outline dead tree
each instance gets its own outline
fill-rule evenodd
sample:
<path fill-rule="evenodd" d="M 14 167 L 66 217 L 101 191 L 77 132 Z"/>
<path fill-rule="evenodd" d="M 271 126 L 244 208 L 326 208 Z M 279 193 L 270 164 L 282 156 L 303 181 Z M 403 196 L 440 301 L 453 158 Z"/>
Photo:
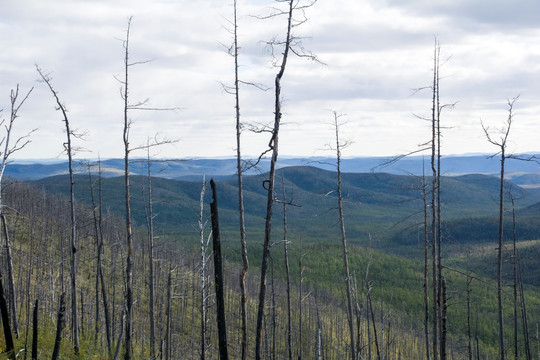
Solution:
<path fill-rule="evenodd" d="M 303 52 L 302 47 L 298 50 L 293 49 L 294 45 L 299 45 L 300 39 L 296 38 L 292 35 L 293 26 L 297 26 L 307 21 L 304 11 L 315 3 L 316 0 L 312 0 L 308 5 L 301 5 L 296 1 L 293 0 L 279 1 L 288 3 L 287 10 L 278 10 L 278 12 L 265 18 L 273 18 L 284 14 L 287 18 L 287 27 L 285 39 L 283 42 L 273 41 L 267 44 L 273 49 L 274 46 L 283 46 L 282 56 L 278 66 L 279 70 L 275 77 L 274 118 L 274 123 L 271 132 L 272 136 L 268 144 L 268 148 L 260 157 L 271 151 L 270 171 L 267 179 L 263 184 L 267 193 L 265 231 L 263 248 L 257 317 L 255 359 L 261 360 L 261 349 L 263 337 L 263 329 L 264 309 L 266 290 L 266 279 L 270 249 L 271 227 L 272 222 L 273 206 L 275 195 L 275 176 L 279 145 L 279 130 L 282 116 L 281 109 L 281 81 L 284 75 L 290 51 L 300 56 L 307 57 L 313 60 L 317 60 L 314 56 L 308 53 Z M 299 20 L 295 20 L 293 16 L 296 11 L 301 12 L 304 16 Z"/>
<path fill-rule="evenodd" d="M 130 61 L 129 56 L 129 39 L 131 22 L 132 18 L 129 17 L 126 32 L 126 37 L 123 44 L 125 50 L 124 65 L 125 74 L 123 84 L 124 120 L 123 138 L 124 146 L 124 178 L 125 196 L 127 247 L 126 272 L 126 293 L 125 300 L 126 304 L 125 337 L 125 349 L 124 360 L 130 360 L 132 356 L 133 303 L 133 275 L 132 271 L 133 263 L 132 255 L 133 247 L 133 237 L 131 217 L 131 201 L 129 175 L 129 157 L 130 153 L 129 136 L 129 131 L 131 123 L 128 116 L 128 112 L 130 108 L 130 104 L 128 100 L 129 92 L 128 86 L 129 82 L 129 67 L 133 65 Z"/>
<path fill-rule="evenodd" d="M 31 359 L 33 360 L 37 360 L 38 358 L 37 353 L 38 355 L 38 299 L 36 299 L 33 311 L 32 343 L 31 354 Z"/>
<path fill-rule="evenodd" d="M 3 189 L 2 182 L 4 173 L 10 156 L 14 153 L 28 145 L 30 141 L 28 138 L 34 130 L 17 139 L 14 144 L 10 143 L 14 124 L 18 116 L 18 112 L 31 93 L 33 88 L 29 90 L 21 101 L 17 103 L 19 92 L 19 85 L 17 85 L 15 90 L 11 90 L 10 98 L 11 106 L 10 118 L 8 123 L 4 124 L 4 120 L 0 121 L 0 125 L 4 125 L 5 135 L 0 141 L 0 146 L 3 145 L 4 149 L 1 154 L 0 175 L 0 216 L 5 243 L 7 270 L 8 275 L 7 284 L 8 303 L 11 314 L 11 320 L 13 324 L 13 330 L 18 338 L 19 334 L 19 328 L 17 316 L 17 305 L 15 293 L 15 289 L 12 254 L 11 249 L 11 242 L 7 225 L 4 208 L 2 200 Z"/>
<path fill-rule="evenodd" d="M 62 334 L 65 324 L 64 315 L 65 317 L 65 293 L 62 293 L 60 297 L 59 308 L 57 316 L 57 323 L 55 340 L 53 352 L 51 359 L 56 360 L 59 355 L 61 342 Z"/>
<path fill-rule="evenodd" d="M 437 176 L 436 153 L 436 136 L 438 108 L 437 104 L 438 98 L 437 91 L 438 87 L 439 51 L 438 42 L 435 43 L 433 76 L 432 95 L 432 113 L 431 126 L 432 130 L 431 149 L 432 188 L 431 191 L 431 228 L 432 250 L 432 275 L 433 297 L 433 359 L 437 360 L 439 352 L 438 345 L 439 344 L 438 337 L 439 331 L 438 324 L 440 324 L 440 289 L 438 286 L 438 269 L 437 252 L 438 248 L 437 235 L 437 216 L 436 209 L 438 208 L 437 203 Z"/>
<path fill-rule="evenodd" d="M 204 233 L 205 224 L 204 217 L 204 200 L 207 183 L 203 176 L 203 183 L 200 194 L 200 205 L 198 223 L 199 228 L 200 250 L 201 261 L 199 273 L 200 277 L 200 290 L 201 288 L 200 301 L 201 327 L 200 332 L 201 340 L 200 359 L 204 360 L 206 356 L 206 324 L 207 320 L 206 307 L 206 302 L 208 297 L 206 281 L 206 262 L 207 258 L 206 251 L 208 246 L 208 242 L 205 242 Z"/>
<path fill-rule="evenodd" d="M 172 318 L 171 309 L 171 300 L 172 294 L 171 296 L 172 278 L 172 271 L 169 264 L 167 280 L 167 297 L 166 316 L 166 320 L 165 343 L 165 360 L 169 360 L 171 357 L 171 316 Z"/>
<path fill-rule="evenodd" d="M 506 152 L 507 142 L 513 120 L 513 108 L 518 97 L 508 101 L 508 116 L 504 127 L 497 132 L 500 138 L 494 138 L 495 134 L 491 132 L 489 128 L 482 123 L 483 130 L 488 142 L 499 148 L 498 152 L 490 157 L 500 156 L 500 175 L 499 198 L 499 213 L 498 236 L 498 251 L 497 274 L 497 292 L 498 312 L 499 334 L 499 356 L 501 360 L 505 360 L 504 327 L 504 321 L 502 296 L 503 278 L 502 280 L 503 250 L 504 242 L 503 235 L 504 207 L 504 192 L 505 160 L 510 157 Z"/>
<path fill-rule="evenodd" d="M 4 294 L 2 279 L 2 275 L 0 271 L 0 310 L 2 322 L 5 341 L 6 347 L 6 352 L 10 354 L 10 358 L 15 358 L 14 353 L 14 344 L 12 336 L 11 328 L 10 323 L 7 303 Z"/>
<path fill-rule="evenodd" d="M 424 246 L 424 280 L 423 284 L 424 290 L 424 330 L 426 358 L 430 360 L 429 324 L 429 286 L 428 282 L 429 272 L 429 240 L 428 217 L 428 210 L 427 195 L 426 191 L 427 187 L 426 179 L 423 165 L 422 184 L 423 215 L 424 220 L 423 224 Z"/>
<path fill-rule="evenodd" d="M 356 353 L 354 341 L 355 336 L 354 331 L 352 289 L 349 266 L 347 241 L 343 205 L 342 184 L 341 161 L 341 151 L 351 143 L 348 141 L 341 141 L 339 135 L 339 129 L 340 125 L 339 120 L 341 116 L 334 111 L 333 114 L 334 117 L 333 124 L 335 135 L 336 167 L 337 171 L 337 188 L 338 202 L 339 220 L 342 246 L 343 254 L 344 272 L 347 294 L 347 311 L 350 341 L 351 359 L 356 360 Z"/>
<path fill-rule="evenodd" d="M 234 45 L 233 45 L 235 77 L 234 91 L 235 97 L 236 127 L 236 138 L 237 142 L 236 147 L 237 172 L 238 192 L 239 223 L 241 247 L 243 264 L 239 279 L 240 283 L 241 299 L 242 335 L 242 360 L 247 360 L 247 308 L 246 310 L 247 298 L 245 284 L 245 279 L 249 266 L 246 241 L 246 236 L 244 216 L 243 184 L 241 146 L 241 131 L 242 127 L 240 119 L 240 106 L 239 83 L 239 69 L 238 60 L 239 52 L 237 28 L 237 1 L 234 0 Z"/>
<path fill-rule="evenodd" d="M 156 343 L 155 334 L 155 312 L 154 305 L 155 301 L 154 270 L 154 232 L 153 221 L 154 217 L 152 195 L 152 176 L 151 171 L 150 148 L 150 140 L 148 140 L 147 145 L 147 187 L 148 198 L 146 211 L 147 209 L 147 228 L 148 232 L 149 272 L 148 278 L 149 296 L 149 311 L 150 317 L 149 321 L 150 335 L 150 359 L 156 359 L 155 341 Z"/>
<path fill-rule="evenodd" d="M 98 203 L 96 203 L 93 181 L 91 171 L 91 165 L 88 169 L 90 192 L 93 211 L 94 229 L 96 240 L 96 281 L 95 285 L 96 291 L 96 312 L 95 341 L 97 341 L 99 330 L 99 315 L 100 311 L 99 290 L 100 284 L 103 303 L 103 308 L 105 320 L 106 336 L 107 346 L 109 357 L 112 353 L 111 324 L 109 312 L 109 306 L 102 265 L 102 260 L 104 240 L 103 232 L 102 193 L 102 180 L 101 161 L 98 159 Z"/>
<path fill-rule="evenodd" d="M 287 347 L 288 359 L 292 360 L 292 332 L 291 309 L 291 294 L 290 277 L 290 273 L 288 253 L 288 237 L 287 214 L 287 203 L 283 201 L 283 232 L 284 256 L 286 275 L 286 283 L 287 305 Z M 285 184 L 282 176 L 282 186 L 283 200 L 286 199 Z"/>
<path fill-rule="evenodd" d="M 67 140 L 64 144 L 64 149 L 68 157 L 68 162 L 70 185 L 70 209 L 71 225 L 70 248 L 70 268 L 71 290 L 71 332 L 74 350 L 75 354 L 78 354 L 79 348 L 79 328 L 77 308 L 77 249 L 78 245 L 77 240 L 75 214 L 74 174 L 73 169 L 73 155 L 75 150 L 72 144 L 72 137 L 79 138 L 83 136 L 75 133 L 71 130 L 66 107 L 60 100 L 58 94 L 51 85 L 52 80 L 49 75 L 43 73 L 41 69 L 36 66 L 36 68 L 43 81 L 48 87 L 52 93 L 57 105 L 56 109 L 62 112 L 63 120 L 66 131 Z"/>
<path fill-rule="evenodd" d="M 174 110 L 174 108 L 152 108 L 146 106 L 148 100 L 135 103 L 129 102 L 129 71 L 132 66 L 148 63 L 150 61 L 131 61 L 129 48 L 130 44 L 130 34 L 132 17 L 129 17 L 127 26 L 125 40 L 123 40 L 124 56 L 124 75 L 123 79 L 116 78 L 121 85 L 121 95 L 123 102 L 123 126 L 124 164 L 125 209 L 127 254 L 126 261 L 126 290 L 125 299 L 126 303 L 125 316 L 125 325 L 124 360 L 131 360 L 133 353 L 132 343 L 133 331 L 133 235 L 131 213 L 131 199 L 129 173 L 130 171 L 130 156 L 133 151 L 146 149 L 165 144 L 176 142 L 173 140 L 154 138 L 152 143 L 149 142 L 145 145 L 131 147 L 129 140 L 129 135 L 132 123 L 129 117 L 130 110 L 151 110 L 155 111 L 168 110 Z"/>
<path fill-rule="evenodd" d="M 215 281 L 217 312 L 218 335 L 219 341 L 219 354 L 221 360 L 228 360 L 226 322 L 225 315 L 224 292 L 224 286 L 223 267 L 221 251 L 220 234 L 218 211 L 217 191 L 215 182 L 211 179 L 210 183 L 212 191 L 213 202 L 210 204 L 212 224 L 213 250 L 214 259 Z"/>

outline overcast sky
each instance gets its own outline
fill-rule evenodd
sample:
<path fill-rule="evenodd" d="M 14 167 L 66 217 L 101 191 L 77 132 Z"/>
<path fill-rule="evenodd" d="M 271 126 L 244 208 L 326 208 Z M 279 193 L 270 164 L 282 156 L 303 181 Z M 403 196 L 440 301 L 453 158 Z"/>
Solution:
<path fill-rule="evenodd" d="M 429 123 L 418 118 L 430 116 L 431 96 L 429 90 L 415 93 L 415 89 L 429 86 L 432 78 L 434 38 L 440 41 L 442 59 L 440 93 L 442 104 L 456 103 L 455 109 L 443 112 L 443 154 L 490 153 L 498 150 L 485 140 L 480 121 L 495 129 L 502 126 L 507 117 L 507 100 L 520 96 L 515 105 L 515 118 L 510 136 L 509 152 L 540 151 L 540 1 L 529 0 L 320 0 L 307 12 L 310 21 L 295 29 L 296 36 L 304 37 L 303 46 L 317 55 L 324 65 L 304 59 L 291 57 L 282 83 L 283 123 L 280 134 L 280 154 L 304 156 L 333 155 L 323 148 L 332 141 L 332 110 L 343 115 L 342 137 L 354 142 L 343 152 L 343 156 L 387 156 L 415 150 L 430 137 Z M 18 137 L 37 127 L 31 137 L 32 143 L 16 154 L 15 158 L 53 158 L 61 156 L 65 137 L 61 113 L 56 111 L 53 97 L 43 83 L 39 83 L 35 63 L 52 76 L 53 85 L 68 109 L 71 126 L 88 135 L 76 145 L 87 149 L 77 157 L 96 158 L 122 157 L 123 105 L 117 76 L 123 76 L 123 46 L 128 17 L 132 16 L 130 47 L 132 61 L 152 61 L 130 69 L 131 99 L 135 102 L 148 99 L 151 107 L 178 108 L 173 111 L 131 111 L 131 142 L 135 146 L 156 135 L 180 141 L 154 150 L 154 156 L 175 158 L 233 156 L 235 148 L 234 98 L 223 90 L 222 84 L 233 84 L 233 60 L 225 51 L 232 40 L 228 31 L 232 14 L 232 0 L 86 0 L 0 0 L 0 108 L 4 119 L 9 118 L 11 89 L 19 83 L 21 94 L 35 88 L 20 112 L 13 136 Z M 263 84 L 271 89 L 265 92 L 248 86 L 241 87 L 241 110 L 243 123 L 266 124 L 273 121 L 273 84 L 276 70 L 265 42 L 284 37 L 285 18 L 258 20 L 283 4 L 267 0 L 238 0 L 239 17 L 240 75 L 244 81 Z M 265 150 L 269 133 L 256 134 L 245 131 L 243 154 L 256 155 Z"/>

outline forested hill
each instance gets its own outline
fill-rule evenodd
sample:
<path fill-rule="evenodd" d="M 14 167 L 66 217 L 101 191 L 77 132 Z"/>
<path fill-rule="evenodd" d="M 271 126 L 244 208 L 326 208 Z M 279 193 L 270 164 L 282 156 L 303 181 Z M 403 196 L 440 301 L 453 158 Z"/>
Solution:
<path fill-rule="evenodd" d="M 359 308 L 368 309 L 368 300 L 361 294 L 366 290 L 376 300 L 378 317 L 372 320 L 362 314 L 361 327 L 371 329 L 368 321 L 375 321 L 378 332 L 391 327 L 395 341 L 388 337 L 383 342 L 405 349 L 421 342 L 409 334 L 420 334 L 423 316 L 422 257 L 424 242 L 421 238 L 424 204 L 422 197 L 422 177 L 381 173 L 343 173 L 342 187 L 345 204 L 345 220 L 351 267 L 358 282 Z M 299 291 L 293 294 L 300 305 L 315 304 L 303 320 L 316 325 L 320 309 L 325 341 L 343 342 L 345 328 L 325 324 L 345 324 L 343 317 L 336 320 L 326 314 L 342 314 L 344 293 L 342 255 L 338 222 L 335 172 L 309 166 L 279 168 L 276 178 L 276 198 L 290 204 L 275 203 L 272 232 L 272 290 L 274 286 L 274 264 L 276 279 L 277 315 L 283 323 L 284 286 L 283 244 L 289 244 L 292 284 Z M 480 352 L 494 359 L 496 350 L 495 272 L 499 180 L 495 176 L 471 174 L 441 177 L 441 198 L 444 227 L 444 265 L 453 305 L 448 308 L 450 342 L 454 349 L 465 349 L 467 312 L 465 305 L 468 294 L 482 321 L 473 331 L 480 340 Z M 197 222 L 200 212 L 200 194 L 203 180 L 201 175 L 197 180 L 180 180 L 152 177 L 153 218 L 161 285 L 157 304 L 164 304 L 166 264 L 163 259 L 181 260 L 192 267 L 177 275 L 178 291 L 184 291 L 177 301 L 182 307 L 174 324 L 180 349 L 193 349 L 193 339 L 197 338 L 195 301 L 197 280 L 193 275 L 199 271 L 200 235 Z M 516 197 L 516 215 L 519 220 L 518 236 L 524 293 L 532 323 L 538 322 L 540 277 L 537 261 L 540 252 L 539 199 L 536 193 L 507 181 L 507 186 Z M 266 192 L 263 186 L 266 174 L 244 177 L 247 245 L 250 263 L 249 278 L 250 297 L 254 300 L 257 286 L 265 218 Z M 230 290 L 234 291 L 241 260 L 238 232 L 237 190 L 235 178 L 217 180 L 221 240 Z M 116 272 L 116 282 L 121 288 L 123 246 L 124 180 L 122 176 L 102 178 L 101 187 L 104 208 L 115 214 L 106 216 L 107 242 L 110 246 L 105 253 L 107 274 Z M 85 290 L 85 300 L 93 293 L 94 246 L 87 246 L 94 229 L 92 209 L 83 205 L 91 203 L 90 188 L 98 198 L 100 187 L 96 174 L 78 174 L 75 179 L 78 210 L 78 231 L 87 236 L 81 249 L 81 267 L 89 284 Z M 134 233 L 137 238 L 137 306 L 141 309 L 145 306 L 147 239 L 145 208 L 149 197 L 148 176 L 134 174 L 131 179 L 132 211 L 137 226 Z M 28 228 L 55 221 L 67 221 L 65 206 L 69 190 L 68 175 L 57 175 L 28 183 L 45 190 L 46 196 L 37 191 L 38 201 L 12 193 L 11 202 L 26 202 L 31 214 L 36 206 L 48 215 L 53 213 L 59 216 L 38 216 L 48 221 L 29 221 Z M 142 335 L 148 321 L 143 312 L 136 312 L 139 329 Z M 283 206 L 287 206 L 288 239 L 283 243 Z M 237 314 L 229 310 L 232 333 L 238 333 Z M 204 202 L 204 217 L 208 220 L 210 198 L 208 190 Z M 511 279 L 510 265 L 505 265 L 504 282 L 510 284 Z M 19 236 L 29 233 L 16 220 L 10 226 L 18 225 Z M 505 264 L 510 264 L 513 255 L 505 251 Z M 59 248 L 66 236 L 59 236 L 54 249 Z M 474 278 L 472 294 L 468 292 L 469 280 Z M 55 199 L 54 206 L 40 199 Z M 49 241 L 35 241 L 43 248 Z M 254 303 L 250 301 L 250 314 L 254 314 Z M 117 306 L 122 291 L 116 290 Z M 10 208 L 19 209 L 22 205 L 13 204 Z M 29 255 L 18 250 L 25 260 Z M 332 358 L 347 358 L 340 353 Z M 231 291 L 230 299 L 239 299 Z M 61 263 L 56 257 L 50 263 Z M 306 343 L 306 347 L 313 348 L 313 343 Z M 166 311 L 159 312 L 162 320 Z M 403 358 L 421 358 L 411 355 Z"/>
<path fill-rule="evenodd" d="M 154 172 L 156 176 L 172 179 L 194 179 L 203 175 L 217 177 L 229 177 L 236 173 L 236 158 L 212 158 L 210 159 L 172 159 L 164 161 L 160 160 L 154 163 Z M 387 157 L 355 157 L 342 159 L 342 172 L 358 173 L 381 172 L 395 174 L 411 174 L 421 176 L 425 161 L 424 156 L 409 156 L 393 162 Z M 452 176 L 471 174 L 497 175 L 500 167 L 498 158 L 485 155 L 469 156 L 443 156 L 441 163 L 441 174 Z M 6 175 L 20 180 L 35 180 L 56 175 L 67 174 L 67 161 L 25 160 L 27 161 L 15 161 L 6 168 Z M 536 162 L 526 161 L 509 160 L 506 164 L 506 173 L 517 184 L 532 186 L 540 184 L 540 167 Z M 311 166 L 326 170 L 335 170 L 335 158 L 329 157 L 308 157 L 304 158 L 280 157 L 277 167 L 302 166 Z M 124 159 L 109 159 L 101 161 L 103 176 L 108 177 L 119 176 L 123 174 Z M 142 175 L 146 174 L 145 160 L 135 160 L 131 167 L 131 172 L 136 175 Z M 252 175 L 268 171 L 268 159 L 263 159 L 260 163 L 258 169 L 252 169 L 246 173 Z M 83 173 L 87 171 L 88 160 L 79 160 L 75 166 L 76 171 Z M 526 159 L 533 155 L 521 155 Z"/>
<path fill-rule="evenodd" d="M 343 178 L 343 188 L 348 233 L 352 241 L 363 241 L 371 234 L 382 240 L 398 236 L 413 236 L 402 230 L 422 221 L 420 214 L 423 208 L 421 178 L 409 175 L 396 175 L 384 173 L 344 173 Z M 285 200 L 296 205 L 288 211 L 290 231 L 311 241 L 324 241 L 335 236 L 337 232 L 336 190 L 336 173 L 311 166 L 284 167 L 277 172 L 277 197 L 281 199 L 285 184 Z M 461 219 L 467 219 L 467 226 L 482 229 L 475 221 L 482 221 L 490 227 L 495 225 L 493 218 L 497 213 L 497 200 L 499 181 L 496 177 L 484 175 L 442 177 L 442 199 L 444 216 L 447 222 L 461 225 L 458 229 L 467 229 Z M 162 232 L 173 234 L 195 234 L 192 225 L 197 222 L 202 181 L 202 176 L 197 180 L 177 180 L 161 178 L 152 178 L 152 195 L 156 217 L 154 222 Z M 256 232 L 262 229 L 265 214 L 266 192 L 262 185 L 266 175 L 245 176 L 244 182 L 247 228 Z M 235 179 L 217 180 L 221 222 L 226 234 L 228 230 L 235 232 L 237 228 L 237 191 Z M 113 177 L 102 180 L 104 205 L 120 215 L 124 210 L 123 177 Z M 131 177 L 134 220 L 139 224 L 146 224 L 144 200 L 148 198 L 147 177 L 140 175 Z M 516 204 L 516 209 L 527 213 L 527 219 L 540 215 L 539 206 L 534 206 L 540 199 L 536 192 L 513 185 L 514 191 L 520 194 Z M 67 194 L 69 190 L 67 175 L 58 175 L 33 182 L 49 191 Z M 90 202 L 89 181 L 88 174 L 76 176 L 77 197 L 81 201 Z M 282 205 L 275 204 L 275 219 L 281 219 Z M 211 202 L 208 193 L 206 201 Z M 468 231 L 462 231 L 465 238 Z"/>

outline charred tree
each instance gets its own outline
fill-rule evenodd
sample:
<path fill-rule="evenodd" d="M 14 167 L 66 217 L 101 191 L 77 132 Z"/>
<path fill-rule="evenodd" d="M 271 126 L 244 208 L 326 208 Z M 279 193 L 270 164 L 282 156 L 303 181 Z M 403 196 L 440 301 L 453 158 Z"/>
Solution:
<path fill-rule="evenodd" d="M 32 338 L 31 359 L 33 360 L 37 360 L 38 358 L 38 301 L 37 298 L 34 305 L 33 314 Z"/>
<path fill-rule="evenodd" d="M 57 321 L 56 334 L 53 352 L 51 360 L 56 360 L 59 356 L 62 334 L 65 324 L 64 316 L 65 314 L 65 293 L 62 293 L 60 297 L 59 308 L 57 316 Z"/>
<path fill-rule="evenodd" d="M 218 211 L 217 191 L 215 182 L 211 179 L 210 183 L 212 190 L 213 201 L 210 205 L 211 209 L 213 245 L 215 279 L 216 297 L 217 309 L 217 318 L 219 342 L 219 352 L 221 360 L 228 360 L 227 341 L 227 337 L 225 315 L 224 292 L 224 285 L 223 268 L 221 250 L 220 235 Z"/>
<path fill-rule="evenodd" d="M 7 303 L 4 294 L 4 289 L 2 281 L 2 275 L 0 272 L 0 310 L 2 321 L 4 335 L 6 346 L 6 351 L 11 358 L 15 359 L 14 350 L 14 344 L 11 329 Z"/>

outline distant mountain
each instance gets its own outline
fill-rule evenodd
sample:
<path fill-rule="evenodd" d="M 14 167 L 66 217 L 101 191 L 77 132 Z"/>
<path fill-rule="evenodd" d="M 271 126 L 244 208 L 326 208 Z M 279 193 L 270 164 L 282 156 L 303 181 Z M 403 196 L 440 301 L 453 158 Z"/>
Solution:
<path fill-rule="evenodd" d="M 154 160 L 152 167 L 152 172 L 154 176 L 171 179 L 188 180 L 200 179 L 204 175 L 222 179 L 230 177 L 236 173 L 236 160 L 232 158 L 210 158 L 208 159 L 184 159 Z M 428 157 L 418 156 L 404 157 L 397 162 L 390 158 L 378 157 L 358 157 L 342 159 L 342 172 L 347 173 L 384 173 L 406 175 L 421 175 L 425 164 L 425 168 L 429 169 Z M 441 164 L 441 174 L 448 176 L 454 176 L 470 174 L 498 175 L 500 163 L 497 157 L 491 158 L 486 155 L 475 155 L 473 156 L 443 156 Z M 67 173 L 67 161 L 40 161 L 34 162 L 22 161 L 15 161 L 7 166 L 5 175 L 22 180 L 34 180 Z M 516 184 L 531 187 L 540 187 L 540 166 L 536 162 L 528 161 L 507 160 L 506 165 L 506 176 Z M 280 157 L 278 163 L 278 168 L 293 166 L 310 166 L 331 171 L 335 171 L 335 157 L 308 157 L 304 158 Z M 123 174 L 123 159 L 109 159 L 101 161 L 101 169 L 104 177 L 109 177 L 119 176 Z M 257 167 L 249 167 L 249 163 L 255 160 L 246 160 L 247 175 L 253 175 L 266 172 L 270 168 L 268 159 L 261 160 Z M 147 173 L 145 159 L 134 159 L 131 166 L 131 172 L 135 175 L 143 175 Z M 87 173 L 89 160 L 79 160 L 75 166 L 75 171 L 79 173 Z M 94 166 L 92 171 L 96 172 L 98 168 Z M 523 155 L 524 158 L 532 155 Z"/>
<path fill-rule="evenodd" d="M 380 239 L 387 238 L 404 228 L 415 226 L 422 221 L 421 179 L 415 176 L 380 173 L 344 173 L 342 180 L 348 234 L 352 241 L 367 238 L 367 233 L 372 234 Z M 277 170 L 276 198 L 282 199 L 282 184 L 285 184 L 285 201 L 296 204 L 288 210 L 290 233 L 314 241 L 324 241 L 335 237 L 337 233 L 336 192 L 336 173 L 310 166 L 291 166 Z M 442 201 L 445 221 L 458 221 L 465 218 L 494 217 L 497 211 L 498 178 L 486 175 L 474 174 L 442 178 Z M 166 233 L 194 234 L 192 225 L 197 221 L 202 178 L 196 181 L 155 178 L 152 183 L 155 219 L 156 225 Z M 253 175 L 244 177 L 244 193 L 247 225 L 252 229 L 262 229 L 264 225 L 266 194 L 263 184 L 266 175 Z M 237 188 L 235 179 L 217 180 L 220 211 L 220 221 L 225 235 L 229 229 L 231 236 L 236 232 L 238 219 L 237 208 Z M 123 182 L 122 177 L 112 177 L 103 180 L 103 199 L 106 207 L 119 214 L 124 213 Z M 147 177 L 136 175 L 131 177 L 133 216 L 138 224 L 145 224 L 145 210 L 143 194 L 146 190 Z M 69 195 L 68 177 L 63 174 L 32 182 L 48 191 Z M 76 180 L 77 197 L 79 201 L 90 202 L 89 181 L 87 175 L 77 175 Z M 524 195 L 516 204 L 521 209 L 540 201 L 540 197 L 514 185 L 516 189 L 521 189 Z M 274 211 L 275 222 L 282 218 L 282 205 L 276 203 Z M 467 234 L 467 222 L 458 227 L 463 230 L 460 234 Z M 395 240 L 401 243 L 411 242 L 407 239 Z M 206 202 L 210 202 L 208 191 Z M 416 232 L 412 235 L 416 240 Z"/>

